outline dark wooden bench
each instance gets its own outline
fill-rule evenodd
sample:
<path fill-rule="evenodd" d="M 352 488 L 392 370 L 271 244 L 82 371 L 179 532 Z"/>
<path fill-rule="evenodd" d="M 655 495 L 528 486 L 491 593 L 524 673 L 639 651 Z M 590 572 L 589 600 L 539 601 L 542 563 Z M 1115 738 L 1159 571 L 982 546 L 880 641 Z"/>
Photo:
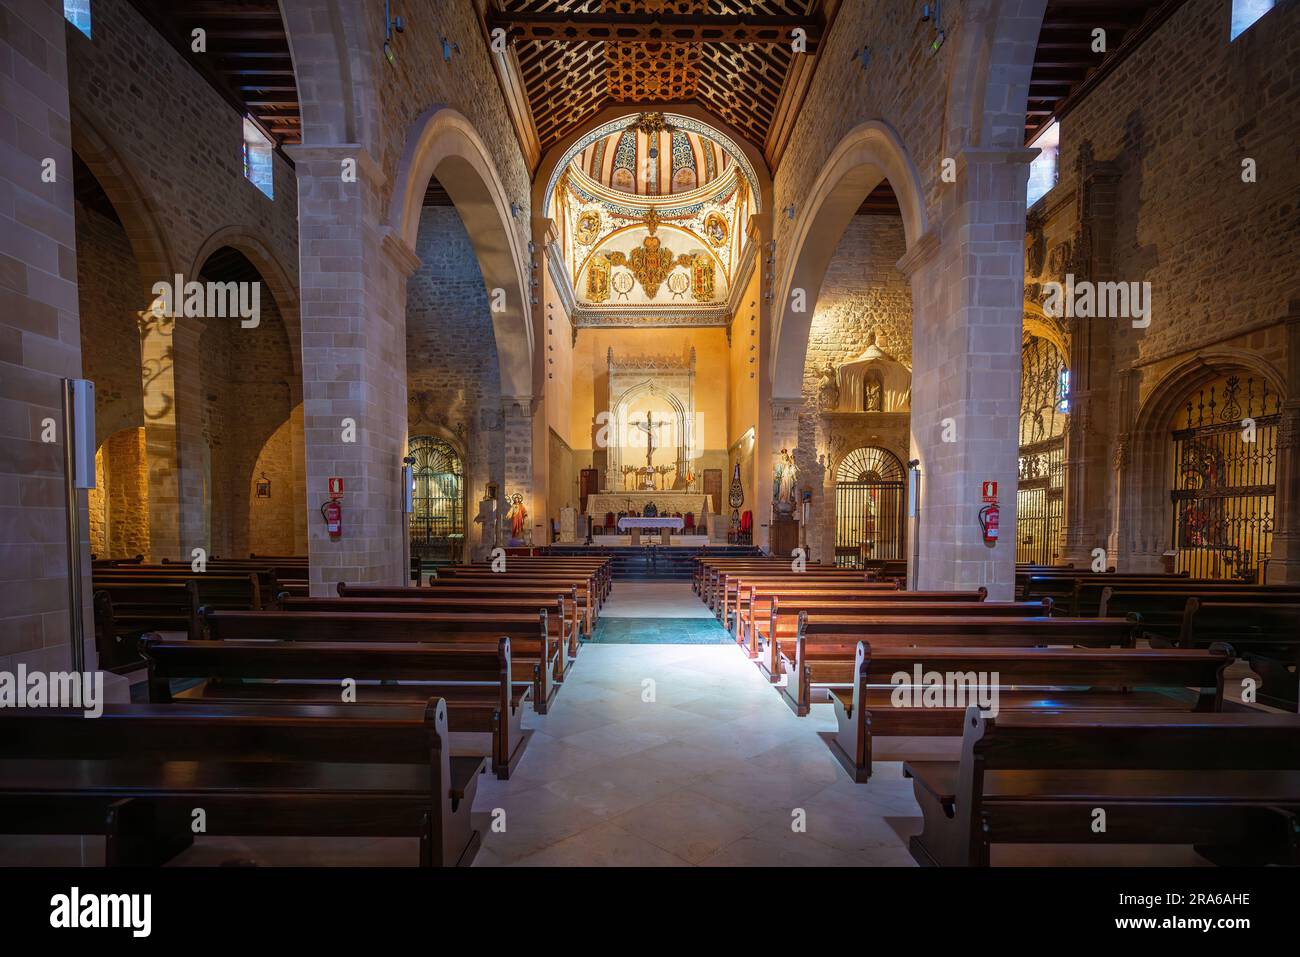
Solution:
<path fill-rule="evenodd" d="M 555 675 L 563 673 L 565 658 L 562 647 L 550 638 L 545 610 L 532 614 L 479 613 L 471 615 L 456 613 L 308 612 L 267 611 L 259 612 L 205 612 L 203 619 L 207 637 L 213 640 L 276 640 L 280 641 L 474 644 L 495 647 L 502 636 L 511 639 L 513 678 L 533 683 L 533 708 L 539 714 L 546 714 L 559 687 Z"/>
<path fill-rule="evenodd" d="M 586 615 L 583 624 L 584 632 L 590 634 L 594 628 L 601 602 L 599 588 L 588 579 L 575 576 L 552 575 L 494 574 L 487 572 L 482 574 L 476 573 L 438 579 L 430 581 L 430 587 L 443 587 L 448 584 L 455 588 L 515 588 L 520 587 L 541 588 L 558 593 L 576 587 L 580 605 Z"/>
<path fill-rule="evenodd" d="M 149 665 L 149 692 L 151 703 L 199 703 L 236 700 L 263 703 L 387 704 L 416 702 L 439 696 L 446 701 L 454 751 L 490 756 L 493 773 L 507 779 L 524 752 L 532 732 L 522 728 L 522 711 L 532 692 L 532 683 L 512 680 L 511 641 L 503 637 L 495 649 L 486 645 L 350 644 L 331 642 L 201 641 L 171 642 L 149 635 L 141 641 L 141 651 Z M 356 682 L 350 702 L 343 702 L 343 680 Z M 200 681 L 178 691 L 173 682 Z"/>
<path fill-rule="evenodd" d="M 197 609 L 205 604 L 215 608 L 252 610 L 260 607 L 261 595 L 255 575 L 216 575 L 197 577 L 192 574 L 188 577 L 130 580 L 94 578 L 92 584 L 95 641 L 101 668 L 118 673 L 129 671 L 142 665 L 135 648 L 135 639 L 150 631 L 182 631 L 195 638 L 201 633 Z"/>
<path fill-rule="evenodd" d="M 0 831 L 18 834 L 101 834 L 107 837 L 108 866 L 150 866 L 164 863 L 192 844 L 191 816 L 195 807 L 205 810 L 205 834 L 238 836 L 419 837 L 421 866 L 469 865 L 481 842 L 469 819 L 483 758 L 451 758 L 447 746 L 447 708 L 440 698 L 419 705 L 264 707 L 241 703 L 180 708 L 164 705 L 106 706 L 103 716 L 88 721 L 81 712 L 58 709 L 0 710 Z"/>
<path fill-rule="evenodd" d="M 924 673 L 986 675 L 997 688 L 998 711 L 1221 711 L 1223 706 L 1223 673 L 1232 660 L 1231 649 L 1220 645 L 1208 650 L 1044 647 L 1022 648 L 957 648 L 880 645 L 858 642 L 850 684 L 827 684 L 838 725 L 831 749 L 857 783 L 866 782 L 872 771 L 872 736 L 961 736 L 966 706 L 977 703 L 973 686 L 966 701 L 915 707 L 914 681 L 895 681 L 899 672 L 912 679 L 918 667 Z"/>
<path fill-rule="evenodd" d="M 1121 616 L 1136 613 L 1140 615 L 1143 635 L 1175 642 L 1182 631 L 1188 600 L 1194 597 L 1203 602 L 1254 605 L 1300 603 L 1300 586 L 1252 586 L 1228 585 L 1218 590 L 1200 585 L 1150 585 L 1132 588 L 1102 586 L 1098 603 L 1098 617 Z"/>
<path fill-rule="evenodd" d="M 774 597 L 766 622 L 759 622 L 753 632 L 751 655 L 772 681 L 777 681 L 782 673 L 782 648 L 789 659 L 796 638 L 801 633 L 817 636 L 823 632 L 821 624 L 824 620 L 922 618 L 1044 618 L 1052 616 L 1053 606 L 1050 599 L 1039 602 L 997 603 L 983 601 L 980 593 L 891 592 L 890 595 L 977 595 L 977 600 L 881 600 L 877 601 L 791 600 L 788 604 Z"/>
<path fill-rule="evenodd" d="M 1179 647 L 1203 647 L 1218 642 L 1227 642 L 1242 656 L 1261 679 L 1257 699 L 1260 703 L 1294 713 L 1300 710 L 1300 602 L 1289 604 L 1244 605 L 1239 603 L 1208 602 L 1193 598 L 1188 600 L 1178 642 Z"/>
<path fill-rule="evenodd" d="M 966 713 L 960 762 L 906 762 L 923 815 L 924 831 L 910 840 L 911 855 L 922 865 L 988 866 L 994 844 L 1191 844 L 1206 858 L 1219 863 L 1300 863 L 1300 717 L 1290 715 L 1079 712 L 1057 713 L 1009 712 L 992 719 L 972 708 Z M 1095 809 L 1105 811 L 1105 832 L 1094 831 Z"/>
<path fill-rule="evenodd" d="M 836 586 L 828 588 L 819 585 L 791 584 L 770 582 L 756 583 L 741 581 L 734 617 L 736 625 L 733 633 L 738 642 L 746 646 L 755 658 L 757 654 L 756 630 L 768 634 L 772 613 L 777 609 L 793 614 L 805 604 L 845 604 L 863 603 L 869 605 L 952 604 L 971 605 L 984 602 L 988 591 L 983 587 L 973 591 L 905 591 L 886 585 L 871 584 L 864 588 L 860 583 L 850 587 Z"/>
<path fill-rule="evenodd" d="M 433 580 L 428 587 L 351 585 L 344 582 L 337 583 L 336 590 L 339 597 L 354 598 L 417 599 L 460 598 L 492 598 L 496 597 L 529 598 L 545 603 L 553 598 L 562 600 L 570 631 L 580 640 L 589 636 L 585 626 L 588 615 L 585 596 L 580 596 L 576 585 L 555 587 L 501 584 L 457 585 L 454 579 Z M 570 649 L 570 657 L 576 656 L 576 647 Z"/>
<path fill-rule="evenodd" d="M 547 611 L 546 622 L 552 642 L 561 651 L 554 675 L 556 683 L 562 683 L 567 673 L 570 661 L 577 650 L 577 636 L 571 630 L 563 596 L 552 594 L 548 602 L 532 598 L 521 599 L 503 595 L 464 598 L 446 597 L 433 590 L 411 588 L 410 592 L 422 592 L 418 597 L 385 598 L 365 597 L 299 598 L 283 595 L 276 605 L 280 610 L 293 612 L 434 614 L 439 613 L 471 615 L 481 612 L 534 616 Z"/>
<path fill-rule="evenodd" d="M 778 643 L 779 661 L 788 681 L 778 688 L 794 713 L 806 716 L 815 698 L 827 700 L 824 689 L 814 694 L 815 686 L 851 682 L 858 642 L 865 641 L 878 648 L 889 645 L 906 646 L 1033 648 L 1043 646 L 1134 647 L 1137 622 L 1119 619 L 1012 617 L 966 617 L 945 615 L 932 617 L 822 617 L 805 620 L 793 644 L 794 655 Z"/>

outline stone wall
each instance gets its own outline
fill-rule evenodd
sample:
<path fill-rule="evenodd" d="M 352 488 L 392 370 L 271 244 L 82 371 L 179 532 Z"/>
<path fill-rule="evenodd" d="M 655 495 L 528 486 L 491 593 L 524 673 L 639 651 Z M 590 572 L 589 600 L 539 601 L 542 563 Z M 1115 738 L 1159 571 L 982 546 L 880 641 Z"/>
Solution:
<path fill-rule="evenodd" d="M 1087 319 L 1058 323 L 1072 335 L 1072 391 L 1069 518 L 1083 532 L 1067 558 L 1078 561 L 1090 548 L 1103 545 L 1121 570 L 1157 570 L 1159 553 L 1169 547 L 1167 446 L 1172 423 L 1155 409 L 1174 403 L 1231 362 L 1258 376 L 1263 367 L 1285 374 L 1287 341 L 1285 321 L 1297 296 L 1300 261 L 1294 144 L 1300 135 L 1300 86 L 1286 66 L 1300 48 L 1300 3 L 1281 3 L 1236 40 L 1228 42 L 1227 4 L 1215 0 L 1189 0 L 1062 120 L 1058 184 L 1031 211 L 1043 235 L 1035 257 L 1032 229 L 1028 280 L 1062 281 L 1066 272 L 1097 282 L 1151 283 L 1151 325 L 1136 329 L 1128 317 Z M 1257 182 L 1243 182 L 1243 161 L 1254 160 Z M 1197 355 L 1202 375 L 1185 373 Z"/>
<path fill-rule="evenodd" d="M 254 464 L 244 493 L 248 502 L 248 528 L 247 551 L 238 553 L 232 557 L 245 557 L 250 553 L 265 555 L 288 555 L 296 553 L 294 513 L 299 510 L 302 499 L 301 476 L 296 469 L 292 446 L 292 420 L 286 420 L 267 440 Z M 269 497 L 257 497 L 257 484 L 262 478 L 269 481 Z"/>
<path fill-rule="evenodd" d="M 75 121 L 84 120 L 116 150 L 117 156 L 145 197 L 177 269 L 188 274 L 204 241 L 223 226 L 240 225 L 270 249 L 281 266 L 295 280 L 297 272 L 297 211 L 295 178 L 289 165 L 278 153 L 274 157 L 274 200 L 269 199 L 242 175 L 243 117 L 125 0 L 97 0 L 93 5 L 93 40 L 68 25 L 68 75 Z M 168 276 L 141 276 L 147 286 Z"/>
<path fill-rule="evenodd" d="M 225 557 L 246 557 L 250 549 L 254 513 L 250 513 L 255 466 L 273 435 L 288 423 L 294 404 L 295 385 L 290 341 L 277 305 L 263 288 L 259 326 L 243 329 L 238 319 L 206 319 L 199 344 L 205 362 L 201 365 L 203 433 L 210 455 L 209 483 L 211 511 L 209 554 Z M 258 531 L 293 543 L 293 512 L 276 510 L 275 515 L 283 527 Z M 280 485 L 281 493 L 302 503 L 294 481 Z M 286 442 L 279 452 L 292 474 L 292 446 Z M 288 554 L 294 550 L 291 546 L 274 554 Z"/>
<path fill-rule="evenodd" d="M 813 526 L 807 533 L 810 558 L 825 562 L 833 561 L 835 528 L 834 468 L 840 456 L 867 444 L 885 448 L 905 462 L 909 452 L 908 416 L 899 413 L 843 414 L 828 418 L 821 415 L 817 399 L 824 369 L 860 356 L 874 334 L 877 346 L 905 365 L 910 365 L 912 348 L 912 307 L 910 285 L 895 266 L 905 250 L 902 222 L 899 216 L 854 215 L 839 242 L 827 271 L 811 326 L 805 365 L 796 459 L 800 485 L 812 491 Z"/>
<path fill-rule="evenodd" d="M 63 378 L 78 378 L 82 367 L 77 298 L 73 179 L 66 69 L 65 28 L 60 6 L 49 0 L 0 7 L 0 163 L 0 308 L 0 669 L 12 672 L 21 662 L 34 669 L 66 669 L 70 662 L 69 572 L 62 441 L 43 442 L 47 419 L 59 423 Z M 82 540 L 77 544 L 85 561 L 83 618 L 90 621 L 88 524 L 84 504 L 81 508 Z M 88 643 L 87 664 L 94 665 L 93 639 Z M 52 183 L 41 175 L 50 168 L 55 174 Z"/>
<path fill-rule="evenodd" d="M 505 456 L 499 367 L 487 294 L 469 237 L 454 206 L 436 206 L 423 208 L 416 249 L 422 264 L 407 283 L 406 339 L 409 435 L 430 434 L 447 439 L 464 454 L 464 472 L 471 503 L 480 499 L 487 481 L 504 482 Z"/>
<path fill-rule="evenodd" d="M 140 341 L 137 319 L 140 279 L 128 237 L 121 224 L 78 202 L 75 208 L 77 247 L 77 275 L 84 377 L 95 381 L 96 443 L 125 428 L 144 425 Z"/>

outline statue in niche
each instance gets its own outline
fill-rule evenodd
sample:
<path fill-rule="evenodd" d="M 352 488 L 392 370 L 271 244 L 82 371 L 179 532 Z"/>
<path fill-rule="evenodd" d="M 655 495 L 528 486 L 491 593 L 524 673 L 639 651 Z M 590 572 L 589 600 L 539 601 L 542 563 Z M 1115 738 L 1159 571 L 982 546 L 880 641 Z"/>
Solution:
<path fill-rule="evenodd" d="M 863 412 L 884 412 L 884 389 L 883 376 L 877 371 L 870 371 L 863 378 Z"/>
<path fill-rule="evenodd" d="M 818 391 L 818 409 L 823 412 L 832 412 L 838 410 L 840 401 L 840 390 L 838 382 L 838 374 L 835 366 L 828 362 L 821 373 L 821 381 Z"/>

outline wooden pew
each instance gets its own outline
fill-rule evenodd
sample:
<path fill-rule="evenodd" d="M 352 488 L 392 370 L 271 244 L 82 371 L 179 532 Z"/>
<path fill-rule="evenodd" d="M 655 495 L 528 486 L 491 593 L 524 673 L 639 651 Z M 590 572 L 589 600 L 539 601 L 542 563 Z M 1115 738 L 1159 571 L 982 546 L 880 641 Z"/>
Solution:
<path fill-rule="evenodd" d="M 787 675 L 787 683 L 779 688 L 787 704 L 799 715 L 807 715 L 815 698 L 815 686 L 852 682 L 857 643 L 865 640 L 875 648 L 889 645 L 912 646 L 1033 648 L 1041 646 L 1134 647 L 1137 622 L 1117 619 L 1025 617 L 976 617 L 940 615 L 932 617 L 821 617 L 804 621 L 794 644 L 794 657 L 782 651 L 781 664 Z M 822 701 L 827 699 L 824 687 L 816 692 Z"/>
<path fill-rule="evenodd" d="M 1149 585 L 1133 588 L 1102 586 L 1098 603 L 1098 617 L 1126 616 L 1131 613 L 1140 614 L 1143 635 L 1168 642 L 1176 641 L 1183 629 L 1187 601 L 1194 597 L 1203 602 L 1226 603 L 1248 606 L 1258 605 L 1300 603 L 1300 586 L 1255 586 L 1229 585 L 1221 589 L 1212 589 L 1199 585 Z"/>
<path fill-rule="evenodd" d="M 580 601 L 585 611 L 584 631 L 588 634 L 593 630 L 601 602 L 599 587 L 588 578 L 574 575 L 505 573 L 477 572 L 436 580 L 448 583 L 453 587 L 484 587 L 491 588 L 524 586 L 558 591 L 576 587 Z"/>
<path fill-rule="evenodd" d="M 1021 648 L 951 648 L 924 646 L 874 645 L 861 641 L 856 646 L 851 683 L 828 685 L 838 725 L 831 750 L 857 783 L 866 782 L 872 771 L 872 736 L 961 736 L 966 705 L 976 703 L 977 688 L 972 687 L 967 698 L 932 706 L 915 706 L 914 681 L 895 681 L 899 672 L 913 679 L 917 667 L 924 673 L 988 675 L 991 683 L 979 688 L 997 687 L 998 711 L 1221 711 L 1223 704 L 1223 673 L 1232 661 L 1231 649 L 1220 644 L 1209 650 L 1045 647 Z M 1195 696 L 1187 695 L 1186 688 L 1197 689 Z"/>
<path fill-rule="evenodd" d="M 87 721 L 81 712 L 58 709 L 0 710 L 0 831 L 21 834 L 105 834 L 108 866 L 157 866 L 192 844 L 191 817 L 194 808 L 203 807 L 209 835 L 345 837 L 403 836 L 420 838 L 419 862 L 423 867 L 472 864 L 481 839 L 469 820 L 483 758 L 451 758 L 447 748 L 447 708 L 441 698 L 412 706 L 300 706 L 210 705 L 181 708 L 149 705 L 107 706 L 100 718 Z"/>
<path fill-rule="evenodd" d="M 420 597 L 384 598 L 358 597 L 297 598 L 284 595 L 276 605 L 281 611 L 339 613 L 368 612 L 391 614 L 417 614 L 446 613 L 473 616 L 480 612 L 531 615 L 547 612 L 546 621 L 551 640 L 561 651 L 556 660 L 554 678 L 556 683 L 562 683 L 567 673 L 572 653 L 576 652 L 576 634 L 570 633 L 563 597 L 556 595 L 546 602 L 531 598 L 518 599 L 506 595 L 453 598 L 430 593 L 429 589 L 411 588 L 411 592 L 423 592 Z"/>
<path fill-rule="evenodd" d="M 1214 602 L 1193 598 L 1188 600 L 1177 645 L 1188 648 L 1201 647 L 1218 642 L 1229 642 L 1262 680 L 1257 699 L 1260 703 L 1294 713 L 1300 710 L 1300 603 L 1280 603 L 1246 606 L 1239 603 Z"/>
<path fill-rule="evenodd" d="M 763 634 L 771 632 L 761 624 L 765 622 L 770 625 L 773 610 L 779 608 L 792 615 L 804 604 L 869 602 L 873 605 L 887 603 L 892 605 L 945 603 L 950 604 L 972 604 L 985 602 L 987 590 L 983 587 L 973 591 L 904 591 L 888 587 L 846 588 L 772 582 L 757 584 L 742 581 L 735 616 L 736 621 L 735 638 L 749 649 L 752 657 L 756 657 L 758 648 L 755 638 L 755 624 Z M 1044 614 L 1050 613 L 1050 600 L 1048 605 L 1038 606 L 1047 610 Z"/>
<path fill-rule="evenodd" d="M 1097 614 L 1096 604 L 1086 607 L 1080 604 L 1079 584 L 1089 582 L 1121 588 L 1130 588 L 1171 583 L 1222 586 L 1223 581 L 1191 579 L 1185 575 L 1157 575 L 1106 573 L 1092 573 L 1085 569 L 1066 574 L 1032 575 L 1017 583 L 1017 600 L 1032 600 L 1051 596 L 1063 611 L 1074 616 Z M 1099 590 L 1095 597 L 1099 599 Z"/>
<path fill-rule="evenodd" d="M 455 598 L 493 598 L 497 597 L 530 598 L 539 601 L 539 608 L 550 599 L 562 600 L 570 633 L 580 640 L 590 636 L 585 627 L 588 612 L 585 597 L 580 597 L 577 585 L 555 587 L 507 584 L 457 585 L 450 579 L 439 582 L 431 582 L 429 587 L 349 585 L 344 582 L 337 583 L 336 590 L 339 597 L 356 598 L 422 599 Z M 570 657 L 576 657 L 577 645 L 569 649 Z"/>
<path fill-rule="evenodd" d="M 899 582 L 867 582 L 860 572 L 846 574 L 840 571 L 826 571 L 811 569 L 797 573 L 787 568 L 780 571 L 722 570 L 706 581 L 705 601 L 725 627 L 730 627 L 730 617 L 736 606 L 742 586 L 760 583 L 776 583 L 856 591 L 899 590 Z"/>
<path fill-rule="evenodd" d="M 994 844 L 1192 844 L 1202 856 L 1217 862 L 1297 864 L 1300 803 L 1300 718 L 1292 715 L 1089 712 L 1045 714 L 1013 711 L 991 718 L 972 708 L 966 713 L 960 762 L 906 762 L 923 815 L 925 829 L 909 843 L 913 857 L 924 866 L 988 866 Z M 1105 832 L 1092 829 L 1097 807 L 1106 810 Z"/>
<path fill-rule="evenodd" d="M 501 637 L 511 638 L 513 678 L 533 683 L 533 708 L 539 714 L 547 713 L 558 687 L 554 676 L 563 669 L 563 649 L 550 638 L 545 610 L 532 614 L 485 613 L 470 615 L 458 613 L 300 612 L 276 611 L 250 612 L 208 612 L 202 617 L 210 640 L 263 640 L 323 642 L 384 643 L 419 642 L 439 644 L 478 644 L 495 648 Z"/>
<path fill-rule="evenodd" d="M 198 608 L 205 604 L 215 608 L 252 610 L 260 607 L 261 595 L 255 575 L 246 574 L 179 577 L 156 580 L 147 576 L 137 580 L 93 579 L 94 634 L 101 668 L 118 673 L 129 671 L 142 665 L 135 647 L 135 640 L 142 634 L 153 631 L 185 631 L 191 638 L 200 636 Z"/>
<path fill-rule="evenodd" d="M 522 728 L 522 709 L 532 693 L 532 682 L 513 681 L 510 639 L 502 638 L 497 645 L 353 644 L 331 642 L 200 641 L 170 642 L 150 635 L 141 641 L 141 650 L 149 665 L 149 693 L 151 703 L 205 704 L 210 702 L 243 701 L 264 704 L 343 704 L 343 680 L 357 681 L 351 703 L 367 705 L 420 702 L 436 696 L 446 700 L 453 752 L 489 756 L 494 774 L 506 780 L 523 754 L 532 732 Z M 201 679 L 200 684 L 176 691 L 172 682 Z"/>
<path fill-rule="evenodd" d="M 445 566 L 438 570 L 437 578 L 457 578 L 482 575 L 539 576 L 572 576 L 580 580 L 588 580 L 599 603 L 603 603 L 611 588 L 613 563 L 609 558 L 574 560 L 556 556 L 508 557 L 504 571 L 497 571 L 491 562 Z"/>
<path fill-rule="evenodd" d="M 915 592 L 911 595 L 942 595 L 944 599 L 897 601 L 887 599 L 846 601 L 833 599 L 791 600 L 788 604 L 778 599 L 773 600 L 767 622 L 760 622 L 755 630 L 757 642 L 751 655 L 774 683 L 784 671 L 783 658 L 794 660 L 793 646 L 799 634 L 817 636 L 823 632 L 822 622 L 861 619 L 868 622 L 879 619 L 914 618 L 1051 618 L 1053 607 L 1051 601 L 1014 603 L 992 603 L 983 601 L 981 592 Z M 946 600 L 949 595 L 976 596 L 974 600 Z"/>

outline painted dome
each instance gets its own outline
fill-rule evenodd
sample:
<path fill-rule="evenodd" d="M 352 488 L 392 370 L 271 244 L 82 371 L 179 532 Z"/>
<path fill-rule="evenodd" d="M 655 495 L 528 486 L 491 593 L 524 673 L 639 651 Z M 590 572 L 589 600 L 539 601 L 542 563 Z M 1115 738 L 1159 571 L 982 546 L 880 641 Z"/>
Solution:
<path fill-rule="evenodd" d="M 669 128 L 648 131 L 632 126 L 597 139 L 574 157 L 571 165 L 593 181 L 615 192 L 641 196 L 667 196 L 692 192 L 722 177 L 734 162 L 731 156 L 718 142 L 700 132 Z"/>

